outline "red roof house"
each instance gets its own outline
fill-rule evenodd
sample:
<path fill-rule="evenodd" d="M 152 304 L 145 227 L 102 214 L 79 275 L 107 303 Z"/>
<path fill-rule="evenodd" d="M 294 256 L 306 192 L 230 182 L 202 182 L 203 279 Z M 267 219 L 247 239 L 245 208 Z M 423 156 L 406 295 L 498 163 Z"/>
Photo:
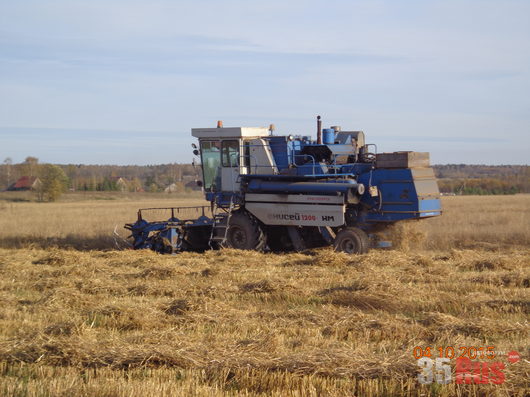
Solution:
<path fill-rule="evenodd" d="M 6 190 L 11 191 L 22 191 L 33 190 L 38 189 L 41 184 L 42 184 L 39 178 L 32 176 L 22 176 L 13 184 Z"/>

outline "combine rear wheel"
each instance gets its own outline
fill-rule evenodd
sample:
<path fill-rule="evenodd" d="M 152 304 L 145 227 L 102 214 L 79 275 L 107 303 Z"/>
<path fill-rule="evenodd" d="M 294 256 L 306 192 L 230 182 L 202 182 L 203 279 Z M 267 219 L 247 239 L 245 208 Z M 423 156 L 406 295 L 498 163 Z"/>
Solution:
<path fill-rule="evenodd" d="M 257 220 L 244 211 L 233 212 L 230 218 L 227 233 L 225 246 L 231 248 L 246 250 L 263 250 L 266 245 L 266 238 Z"/>
<path fill-rule="evenodd" d="M 350 228 L 345 228 L 338 232 L 334 241 L 334 250 L 344 252 L 351 254 L 363 254 L 368 252 L 369 248 L 369 240 L 367 234 L 362 230 L 358 228 L 354 227 L 348 227 Z"/>

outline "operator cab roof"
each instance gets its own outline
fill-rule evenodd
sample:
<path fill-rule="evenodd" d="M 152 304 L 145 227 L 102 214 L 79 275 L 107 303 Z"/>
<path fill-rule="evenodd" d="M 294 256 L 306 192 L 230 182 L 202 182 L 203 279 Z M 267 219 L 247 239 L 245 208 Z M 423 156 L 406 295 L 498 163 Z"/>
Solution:
<path fill-rule="evenodd" d="M 253 137 L 266 137 L 270 135 L 269 129 L 265 127 L 225 127 L 220 128 L 192 128 L 192 136 L 199 138 L 230 138 Z"/>

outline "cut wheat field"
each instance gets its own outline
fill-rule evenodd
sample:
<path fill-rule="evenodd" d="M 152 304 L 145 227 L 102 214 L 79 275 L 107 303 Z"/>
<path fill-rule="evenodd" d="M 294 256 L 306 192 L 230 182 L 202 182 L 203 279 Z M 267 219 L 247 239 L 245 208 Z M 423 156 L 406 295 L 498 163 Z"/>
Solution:
<path fill-rule="evenodd" d="M 51 203 L 40 203 L 14 200 L 9 193 L 0 193 L 0 247 L 13 248 L 46 248 L 50 247 L 73 248 L 81 250 L 104 249 L 115 249 L 127 235 L 122 225 L 136 220 L 136 213 L 139 208 L 154 207 L 189 206 L 209 205 L 199 193 L 173 197 L 168 195 L 131 195 L 112 194 L 90 195 L 66 195 L 61 202 Z M 393 237 L 400 248 L 402 243 L 415 249 L 483 248 L 488 249 L 530 246 L 530 195 L 516 195 L 514 196 L 459 196 L 443 198 L 443 216 L 418 222 L 405 223 L 395 229 Z M 170 217 L 168 213 L 161 212 L 152 216 Z M 23 200 L 30 196 L 14 196 L 19 200 Z M 117 239 L 114 231 L 122 237 Z"/>
<path fill-rule="evenodd" d="M 198 196 L 169 199 L 71 200 L 50 204 L 0 200 L 0 396 L 190 396 L 455 396 L 525 396 L 528 391 L 530 254 L 530 195 L 498 197 L 445 197 L 443 217 L 407 225 L 394 229 L 395 249 L 350 256 L 324 249 L 286 255 L 229 250 L 162 256 L 149 251 L 130 251 L 113 233 L 116 224 L 123 238 L 122 224 L 133 220 L 138 207 L 203 204 Z M 506 366 L 503 384 L 421 385 L 417 381 L 418 366 L 412 350 L 417 346 L 493 346 Z M 511 365 L 501 353 L 516 350 L 523 359 Z"/>

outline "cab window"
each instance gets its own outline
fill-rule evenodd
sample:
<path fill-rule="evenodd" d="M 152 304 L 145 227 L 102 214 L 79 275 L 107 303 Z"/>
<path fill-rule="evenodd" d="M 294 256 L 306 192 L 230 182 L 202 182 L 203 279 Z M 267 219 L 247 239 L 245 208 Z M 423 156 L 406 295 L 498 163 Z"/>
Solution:
<path fill-rule="evenodd" d="M 235 140 L 226 140 L 222 142 L 221 148 L 222 166 L 225 167 L 237 167 L 239 164 L 239 141 Z"/>
<path fill-rule="evenodd" d="M 201 144 L 202 168 L 203 168 L 203 181 L 205 190 L 215 190 L 216 186 L 216 181 L 221 161 L 220 150 L 220 141 L 202 141 Z"/>

